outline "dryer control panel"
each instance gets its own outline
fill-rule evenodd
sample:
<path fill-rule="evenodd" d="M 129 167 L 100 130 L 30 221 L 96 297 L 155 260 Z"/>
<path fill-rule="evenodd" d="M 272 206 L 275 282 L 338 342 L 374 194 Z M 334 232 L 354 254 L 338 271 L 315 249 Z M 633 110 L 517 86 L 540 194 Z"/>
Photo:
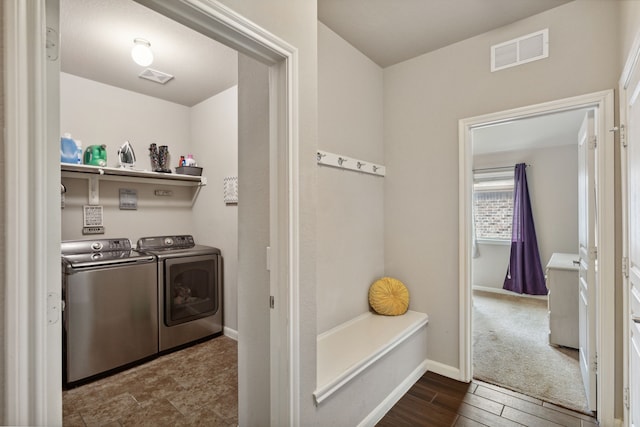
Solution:
<path fill-rule="evenodd" d="M 138 240 L 137 245 L 137 249 L 150 251 L 178 249 L 185 249 L 194 247 L 195 243 L 192 235 L 179 235 L 175 236 L 167 236 L 145 237 Z"/>

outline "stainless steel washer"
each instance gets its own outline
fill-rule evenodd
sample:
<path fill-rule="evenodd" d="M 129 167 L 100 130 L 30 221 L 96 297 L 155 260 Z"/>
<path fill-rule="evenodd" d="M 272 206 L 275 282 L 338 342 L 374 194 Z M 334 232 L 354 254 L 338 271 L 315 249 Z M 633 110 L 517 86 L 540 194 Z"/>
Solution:
<path fill-rule="evenodd" d="M 63 319 L 64 324 L 63 339 L 64 380 L 66 384 L 76 382 L 129 364 L 158 353 L 157 289 L 156 257 L 132 250 L 129 238 L 117 239 L 109 239 L 66 241 L 61 243 L 63 277 L 62 282 L 64 304 Z"/>
<path fill-rule="evenodd" d="M 137 250 L 155 255 L 157 259 L 158 292 L 159 350 L 164 351 L 221 333 L 223 329 L 223 317 L 222 296 L 223 288 L 222 257 L 219 249 L 202 245 L 196 245 L 191 235 L 144 237 L 137 241 Z"/>

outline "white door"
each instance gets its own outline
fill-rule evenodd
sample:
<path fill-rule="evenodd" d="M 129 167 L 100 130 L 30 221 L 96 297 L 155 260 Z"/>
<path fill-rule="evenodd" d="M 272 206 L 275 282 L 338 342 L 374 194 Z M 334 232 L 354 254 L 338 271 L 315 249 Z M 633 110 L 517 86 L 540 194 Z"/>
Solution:
<path fill-rule="evenodd" d="M 640 183 L 640 104 L 639 100 L 640 84 L 640 67 L 635 66 L 622 96 L 626 103 L 627 124 L 625 130 L 627 143 L 626 156 L 627 163 L 623 165 L 623 173 L 626 165 L 627 178 L 624 187 L 623 194 L 627 207 L 624 236 L 627 243 L 627 255 L 628 277 L 626 281 L 628 310 L 626 314 L 628 335 L 626 344 L 628 363 L 627 367 L 628 391 L 629 426 L 640 427 L 640 195 L 638 187 Z"/>
<path fill-rule="evenodd" d="M 597 256 L 596 245 L 596 209 L 595 162 L 596 146 L 594 115 L 593 111 L 587 112 L 579 133 L 578 196 L 578 228 L 580 265 L 579 270 L 579 351 L 581 372 L 586 393 L 589 409 L 596 410 L 596 355 L 595 348 L 596 282 Z"/>

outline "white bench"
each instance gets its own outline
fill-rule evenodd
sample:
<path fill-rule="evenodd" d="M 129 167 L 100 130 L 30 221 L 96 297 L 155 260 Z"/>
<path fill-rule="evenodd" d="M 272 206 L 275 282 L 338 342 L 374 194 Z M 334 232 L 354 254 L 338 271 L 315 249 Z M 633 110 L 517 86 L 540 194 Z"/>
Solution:
<path fill-rule="evenodd" d="M 414 335 L 425 328 L 428 322 L 427 314 L 408 310 L 403 316 L 383 316 L 368 312 L 346 322 L 321 334 L 317 338 L 317 388 L 313 394 L 315 399 L 316 405 L 320 404 L 386 355 Z"/>

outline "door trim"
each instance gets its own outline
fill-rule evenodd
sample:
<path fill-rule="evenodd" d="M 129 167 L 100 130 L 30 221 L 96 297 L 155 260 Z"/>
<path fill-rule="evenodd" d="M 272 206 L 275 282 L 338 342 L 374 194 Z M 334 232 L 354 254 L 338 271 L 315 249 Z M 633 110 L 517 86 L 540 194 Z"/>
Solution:
<path fill-rule="evenodd" d="M 600 226 L 597 232 L 599 247 L 597 282 L 602 284 L 597 291 L 598 303 L 596 313 L 596 349 L 598 361 L 597 416 L 602 425 L 614 425 L 615 381 L 615 242 L 614 134 L 608 131 L 614 127 L 614 94 L 612 89 L 588 94 L 459 120 L 459 311 L 459 348 L 460 380 L 468 382 L 472 380 L 472 306 L 471 283 L 471 211 L 472 159 L 471 137 L 472 129 L 482 125 L 493 124 L 560 111 L 589 107 L 595 107 L 599 110 L 596 118 L 597 136 L 599 145 L 597 188 L 600 198 L 597 210 Z"/>
<path fill-rule="evenodd" d="M 59 247 L 61 234 L 59 189 L 60 175 L 58 145 L 52 143 L 60 136 L 47 127 L 47 114 L 58 112 L 52 104 L 59 101 L 57 90 L 49 91 L 51 85 L 44 84 L 47 67 L 45 52 L 46 6 L 57 5 L 59 0 L 3 1 L 5 53 L 5 159 L 5 187 L 5 281 L 7 288 L 5 307 L 4 422 L 16 425 L 62 425 L 60 279 Z M 272 277 L 277 274 L 279 295 L 286 295 L 286 303 L 275 308 L 277 339 L 285 351 L 278 352 L 280 372 L 271 372 L 271 378 L 279 378 L 279 392 L 272 396 L 271 413 L 273 425 L 300 425 L 299 323 L 298 300 L 299 273 L 298 82 L 298 50 L 215 0 L 185 0 L 173 2 L 154 0 L 140 0 L 139 2 L 183 23 L 190 23 L 204 33 L 268 65 L 275 83 L 270 86 L 270 96 L 278 100 L 280 108 L 270 113 L 271 128 L 278 130 L 270 135 L 270 145 L 278 161 L 271 164 L 272 176 L 277 177 L 277 193 L 270 194 L 272 213 L 277 211 L 278 229 L 272 231 L 272 245 L 281 255 L 272 266 Z M 58 303 L 47 307 L 47 293 L 54 293 L 50 301 Z"/>
<path fill-rule="evenodd" d="M 619 80 L 619 119 L 620 125 L 618 130 L 621 143 L 620 156 L 621 193 L 622 259 L 628 259 L 629 255 L 628 216 L 628 163 L 625 137 L 627 131 L 625 127 L 627 123 L 629 97 L 627 91 L 629 84 L 634 73 L 640 65 L 640 33 L 637 33 L 628 54 L 623 71 Z M 623 418 L 627 426 L 630 421 L 630 409 L 628 405 L 630 399 L 629 334 L 630 336 L 629 322 L 631 321 L 629 313 L 629 276 L 623 273 L 622 278 L 623 301 L 622 305 L 623 345 L 623 391 L 624 395 Z"/>
<path fill-rule="evenodd" d="M 50 128 L 47 120 L 48 94 L 56 98 L 57 86 L 52 87 L 53 94 L 47 90 L 50 83 L 48 70 L 57 65 L 57 61 L 47 61 L 45 47 L 46 25 L 54 25 L 46 19 L 58 13 L 58 0 L 47 5 L 44 0 L 27 2 L 12 0 L 2 3 L 4 31 L 4 107 L 5 121 L 4 158 L 13 160 L 4 164 L 5 220 L 4 251 L 6 293 L 4 303 L 4 392 L 3 411 L 5 424 L 45 425 L 62 421 L 62 365 L 60 260 L 60 167 L 56 144 L 51 145 L 48 136 L 56 129 Z"/>

